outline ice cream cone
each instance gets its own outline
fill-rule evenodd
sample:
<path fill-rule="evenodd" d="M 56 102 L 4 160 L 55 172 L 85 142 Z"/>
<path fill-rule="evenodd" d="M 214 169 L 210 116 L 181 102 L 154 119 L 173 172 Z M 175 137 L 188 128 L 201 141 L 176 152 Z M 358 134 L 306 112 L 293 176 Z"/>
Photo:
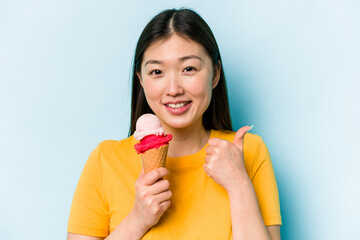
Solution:
<path fill-rule="evenodd" d="M 143 153 L 141 153 L 142 163 L 145 173 L 147 173 L 154 169 L 161 167 L 165 167 L 166 163 L 166 159 L 168 150 L 169 144 L 165 144 L 167 145 L 162 146 L 157 149 L 150 149 Z"/>

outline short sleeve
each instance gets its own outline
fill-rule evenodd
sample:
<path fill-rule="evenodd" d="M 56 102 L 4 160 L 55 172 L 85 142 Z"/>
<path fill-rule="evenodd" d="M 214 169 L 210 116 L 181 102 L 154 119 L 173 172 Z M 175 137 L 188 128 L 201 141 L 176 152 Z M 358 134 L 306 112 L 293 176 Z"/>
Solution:
<path fill-rule="evenodd" d="M 280 209 L 279 196 L 277 184 L 269 152 L 267 147 L 261 137 L 259 137 L 259 142 L 256 155 L 255 153 L 254 165 L 252 169 L 252 178 L 251 178 L 263 218 L 265 225 L 282 225 Z"/>
<path fill-rule="evenodd" d="M 101 143 L 91 153 L 85 165 L 76 188 L 71 207 L 67 231 L 73 233 L 97 237 L 106 237 L 109 233 L 109 219 L 108 208 L 104 201 L 102 189 L 102 171 L 100 153 Z"/>

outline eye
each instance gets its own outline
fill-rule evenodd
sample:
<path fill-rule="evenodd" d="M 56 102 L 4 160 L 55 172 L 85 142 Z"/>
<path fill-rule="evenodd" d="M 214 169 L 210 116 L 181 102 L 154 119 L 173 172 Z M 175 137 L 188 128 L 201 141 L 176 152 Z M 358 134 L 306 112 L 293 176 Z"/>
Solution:
<path fill-rule="evenodd" d="M 197 70 L 193 67 L 187 67 L 183 70 L 186 72 L 189 72 Z"/>
<path fill-rule="evenodd" d="M 150 72 L 150 75 L 160 75 L 162 72 L 159 70 L 154 70 Z"/>

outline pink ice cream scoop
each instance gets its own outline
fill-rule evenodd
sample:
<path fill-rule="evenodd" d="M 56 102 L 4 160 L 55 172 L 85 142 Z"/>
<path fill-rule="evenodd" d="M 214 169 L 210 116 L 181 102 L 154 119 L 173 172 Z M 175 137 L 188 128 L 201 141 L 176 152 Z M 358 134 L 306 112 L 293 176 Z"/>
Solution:
<path fill-rule="evenodd" d="M 164 135 L 164 128 L 162 127 L 160 119 L 155 115 L 153 114 L 142 114 L 144 115 L 140 116 L 136 123 L 136 130 L 134 134 L 135 139 L 140 140 L 146 136 L 153 134 L 154 135 Z"/>
<path fill-rule="evenodd" d="M 172 138 L 172 134 L 165 134 L 164 128 L 162 127 L 160 119 L 156 115 L 152 114 L 144 114 L 137 120 L 136 125 L 136 130 L 134 133 L 134 138 L 140 141 L 140 143 L 135 144 L 135 148 L 138 154 L 143 153 L 151 149 L 157 149 L 169 143 Z"/>

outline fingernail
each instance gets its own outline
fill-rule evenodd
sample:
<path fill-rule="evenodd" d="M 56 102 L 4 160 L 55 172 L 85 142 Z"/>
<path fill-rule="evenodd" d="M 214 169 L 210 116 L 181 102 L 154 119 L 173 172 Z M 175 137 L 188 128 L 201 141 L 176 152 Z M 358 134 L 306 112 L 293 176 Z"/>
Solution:
<path fill-rule="evenodd" d="M 250 127 L 246 132 L 246 133 L 250 131 L 254 126 L 255 125 L 251 125 Z"/>

